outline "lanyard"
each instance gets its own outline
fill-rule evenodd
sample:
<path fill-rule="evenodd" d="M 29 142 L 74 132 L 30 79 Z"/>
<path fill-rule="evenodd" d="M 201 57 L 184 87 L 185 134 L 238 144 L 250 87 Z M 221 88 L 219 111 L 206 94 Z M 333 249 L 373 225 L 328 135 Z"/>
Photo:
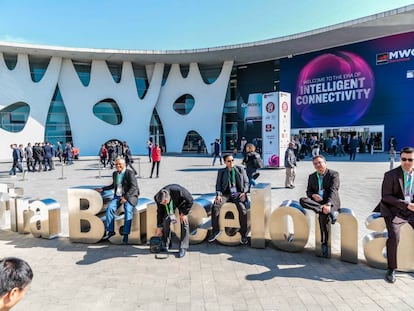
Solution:
<path fill-rule="evenodd" d="M 404 189 L 405 195 L 410 195 L 412 193 L 412 189 L 413 183 L 412 172 L 411 174 L 404 171 Z"/>
<path fill-rule="evenodd" d="M 166 211 L 168 215 L 173 214 L 174 212 L 173 200 L 171 198 L 169 203 L 165 205 Z"/>
<path fill-rule="evenodd" d="M 234 166 L 230 172 L 229 172 L 228 176 L 228 180 L 230 188 L 236 185 L 235 171 Z"/>

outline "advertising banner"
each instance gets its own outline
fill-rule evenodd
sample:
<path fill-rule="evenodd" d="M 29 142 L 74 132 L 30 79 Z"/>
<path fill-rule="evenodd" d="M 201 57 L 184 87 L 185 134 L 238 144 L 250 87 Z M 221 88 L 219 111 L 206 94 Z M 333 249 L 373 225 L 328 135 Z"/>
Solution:
<path fill-rule="evenodd" d="M 361 126 L 365 127 L 384 126 L 385 144 L 392 135 L 397 138 L 398 148 L 409 145 L 414 145 L 414 135 L 407 135 L 407 130 L 412 124 L 412 102 L 414 95 L 414 32 L 386 37 L 296 56 L 282 60 L 280 69 L 283 74 L 280 84 L 281 89 L 288 91 L 292 94 L 292 129 Z"/>
<path fill-rule="evenodd" d="M 288 145 L 290 138 L 291 114 L 291 98 L 290 93 L 282 92 L 272 92 L 263 94 L 262 105 L 262 114 L 263 118 L 262 123 L 262 155 L 265 167 L 284 167 L 284 153 Z"/>

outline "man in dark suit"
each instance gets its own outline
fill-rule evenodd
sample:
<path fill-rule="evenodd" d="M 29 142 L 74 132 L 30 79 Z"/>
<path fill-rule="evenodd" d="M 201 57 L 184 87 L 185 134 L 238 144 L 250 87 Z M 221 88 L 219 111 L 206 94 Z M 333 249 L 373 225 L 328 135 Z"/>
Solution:
<path fill-rule="evenodd" d="M 212 234 L 208 241 L 211 242 L 215 241 L 221 232 L 219 228 L 219 216 L 222 205 L 227 202 L 231 202 L 236 204 L 239 214 L 241 240 L 241 244 L 248 244 L 247 235 L 247 212 L 246 208 L 247 198 L 247 193 L 249 189 L 249 181 L 245 169 L 241 166 L 234 165 L 234 159 L 231 154 L 227 154 L 223 157 L 226 167 L 219 170 L 216 181 L 216 197 L 213 205 L 211 214 L 212 226 Z"/>
<path fill-rule="evenodd" d="M 335 223 L 340 207 L 340 200 L 338 191 L 340 183 L 339 178 L 339 173 L 333 170 L 327 168 L 325 156 L 319 155 L 313 157 L 313 164 L 316 170 L 315 172 L 309 175 L 306 193 L 307 197 L 303 197 L 299 200 L 302 207 L 312 210 L 319 214 L 319 221 L 321 234 L 322 254 L 325 258 L 329 257 L 327 244 L 329 235 L 329 221 L 331 220 L 333 225 Z"/>
<path fill-rule="evenodd" d="M 179 219 L 181 226 L 181 240 L 179 252 L 177 257 L 180 258 L 184 257 L 189 246 L 189 224 L 187 216 L 193 204 L 193 198 L 190 192 L 185 188 L 177 184 L 170 184 L 158 191 L 153 200 L 157 203 L 157 235 L 162 237 L 167 249 L 169 241 L 167 241 L 170 234 L 170 226 L 171 222 L 176 223 L 177 221 L 175 214 L 175 209 L 179 209 Z"/>
<path fill-rule="evenodd" d="M 18 168 L 21 173 L 23 170 L 21 164 L 21 155 L 19 150 L 17 146 L 17 144 L 11 144 L 10 147 L 12 150 L 12 154 L 13 162 L 12 167 L 9 172 L 10 175 L 16 175 L 16 168 Z"/>
<path fill-rule="evenodd" d="M 133 208 L 137 205 L 139 193 L 139 189 L 135 175 L 132 171 L 126 168 L 125 159 L 119 158 L 115 161 L 116 170 L 113 174 L 113 181 L 111 185 L 95 189 L 99 192 L 107 190 L 114 189 L 114 197 L 109 204 L 106 211 L 106 233 L 102 240 L 107 240 L 115 234 L 114 224 L 116 211 L 123 203 L 125 212 L 124 216 L 123 239 L 124 244 L 128 244 L 128 236 L 130 233 L 133 214 Z"/>
<path fill-rule="evenodd" d="M 413 196 L 414 192 L 413 187 L 414 174 L 413 170 L 414 164 L 414 147 L 406 147 L 401 150 L 400 157 L 401 164 L 400 166 L 385 173 L 382 185 L 382 198 L 380 203 L 374 211 L 380 211 L 385 221 L 388 233 L 388 238 L 386 243 L 387 255 L 387 262 L 388 268 L 385 276 L 385 280 L 390 283 L 394 283 L 396 280 L 395 271 L 397 267 L 397 252 L 400 236 L 400 229 L 403 224 L 408 223 L 414 228 L 414 205 Z"/>
<path fill-rule="evenodd" d="M 54 169 L 53 162 L 54 150 L 53 146 L 50 142 L 46 142 L 44 148 L 44 171 L 50 170 L 49 171 Z"/>

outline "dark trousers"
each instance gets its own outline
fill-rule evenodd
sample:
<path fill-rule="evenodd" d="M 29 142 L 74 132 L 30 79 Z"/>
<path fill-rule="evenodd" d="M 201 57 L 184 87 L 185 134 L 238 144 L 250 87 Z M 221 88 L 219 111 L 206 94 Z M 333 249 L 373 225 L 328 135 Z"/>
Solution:
<path fill-rule="evenodd" d="M 189 224 L 187 224 L 181 223 L 181 227 L 180 248 L 183 249 L 188 249 L 189 247 Z M 171 231 L 170 225 L 171 221 L 169 217 L 165 217 L 163 221 L 163 241 L 166 246 L 168 246 L 167 243 L 168 243 L 167 239 L 170 235 L 170 229 Z"/>
<path fill-rule="evenodd" d="M 414 230 L 414 213 L 410 213 L 410 216 L 406 219 L 401 218 L 397 216 L 384 217 L 384 219 L 388 233 L 388 238 L 386 242 L 388 268 L 393 269 L 397 269 L 397 250 L 400 238 L 400 230 L 402 225 L 409 223 Z"/>
<path fill-rule="evenodd" d="M 319 216 L 319 221 L 321 236 L 321 243 L 326 243 L 328 242 L 329 234 L 329 220 L 330 222 L 329 214 L 324 214 L 322 211 L 321 204 L 307 197 L 304 197 L 300 199 L 300 204 L 303 208 L 307 209 L 312 210 L 318 214 Z"/>
<path fill-rule="evenodd" d="M 27 158 L 26 162 L 28 171 L 34 171 L 34 159 L 32 158 Z"/>
<path fill-rule="evenodd" d="M 106 168 L 106 163 L 107 165 L 106 161 L 107 161 L 106 157 L 100 157 L 100 161 L 104 168 Z"/>
<path fill-rule="evenodd" d="M 219 217 L 221 208 L 224 203 L 228 202 L 235 203 L 239 214 L 240 228 L 240 234 L 245 238 L 247 231 L 247 210 L 244 202 L 240 202 L 239 198 L 234 198 L 229 194 L 223 194 L 221 203 L 214 203 L 212 208 L 211 215 L 212 224 L 213 232 L 217 232 L 220 230 L 219 223 Z"/>
<path fill-rule="evenodd" d="M 42 169 L 42 160 L 40 159 L 35 158 L 35 161 L 33 167 L 34 172 L 36 169 L 37 164 L 38 166 L 38 171 L 41 171 Z"/>
<path fill-rule="evenodd" d="M 46 157 L 45 156 L 44 163 L 44 170 L 46 171 L 48 168 L 49 170 L 53 169 L 52 160 L 52 158 Z"/>
<path fill-rule="evenodd" d="M 152 177 L 154 171 L 155 165 L 156 167 L 156 175 L 158 178 L 159 174 L 159 169 L 160 161 L 153 161 L 152 164 L 151 172 L 150 176 Z"/>

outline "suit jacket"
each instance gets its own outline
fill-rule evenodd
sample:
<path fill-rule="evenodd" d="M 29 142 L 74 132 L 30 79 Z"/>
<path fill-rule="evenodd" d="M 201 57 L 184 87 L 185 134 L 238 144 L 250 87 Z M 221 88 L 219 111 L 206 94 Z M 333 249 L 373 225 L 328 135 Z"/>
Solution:
<path fill-rule="evenodd" d="M 126 169 L 125 172 L 124 177 L 122 181 L 122 191 L 123 191 L 122 195 L 132 206 L 136 206 L 138 202 L 139 190 L 137 182 L 135 175 L 130 169 Z M 113 171 L 113 180 L 111 185 L 106 186 L 101 189 L 105 190 L 109 190 L 112 189 L 117 190 L 115 189 L 116 185 L 116 181 L 117 171 Z"/>
<path fill-rule="evenodd" d="M 21 159 L 20 150 L 19 152 L 18 148 L 14 148 L 12 152 L 13 161 L 17 161 Z"/>
<path fill-rule="evenodd" d="M 180 214 L 187 215 L 193 204 L 193 198 L 190 192 L 185 188 L 177 184 L 171 184 L 162 188 L 166 190 L 170 193 L 171 201 L 172 199 L 174 209 L 178 207 Z M 155 202 L 157 203 L 157 226 L 162 227 L 163 220 L 167 215 L 166 207 L 159 202 Z M 156 201 L 155 198 L 154 196 L 154 201 Z"/>
<path fill-rule="evenodd" d="M 398 216 L 402 218 L 407 218 L 412 212 L 407 208 L 408 204 L 404 199 L 404 174 L 401 166 L 396 168 L 385 173 L 382 185 L 381 197 L 382 197 L 380 202 L 374 210 L 374 212 L 381 212 L 381 215 L 385 217 L 390 216 Z"/>
<path fill-rule="evenodd" d="M 221 195 L 222 194 L 230 194 L 229 179 L 229 171 L 227 167 L 219 169 L 216 181 L 216 193 Z M 247 193 L 249 189 L 249 181 L 245 169 L 241 166 L 234 165 L 237 192 L 242 192 Z"/>
<path fill-rule="evenodd" d="M 293 148 L 287 148 L 285 152 L 285 157 L 284 164 L 285 168 L 292 168 L 296 166 L 296 157 Z"/>
<path fill-rule="evenodd" d="M 44 150 L 45 154 L 45 158 L 52 158 L 53 156 L 53 147 L 49 145 L 45 145 Z"/>
<path fill-rule="evenodd" d="M 322 187 L 324 191 L 322 204 L 331 204 L 332 209 L 336 211 L 340 209 L 340 200 L 338 191 L 340 186 L 339 173 L 331 169 L 327 169 L 324 177 L 323 178 Z M 319 190 L 318 178 L 316 172 L 315 172 L 310 175 L 309 174 L 307 189 L 306 191 L 307 197 L 311 198 L 313 194 L 318 194 Z"/>

